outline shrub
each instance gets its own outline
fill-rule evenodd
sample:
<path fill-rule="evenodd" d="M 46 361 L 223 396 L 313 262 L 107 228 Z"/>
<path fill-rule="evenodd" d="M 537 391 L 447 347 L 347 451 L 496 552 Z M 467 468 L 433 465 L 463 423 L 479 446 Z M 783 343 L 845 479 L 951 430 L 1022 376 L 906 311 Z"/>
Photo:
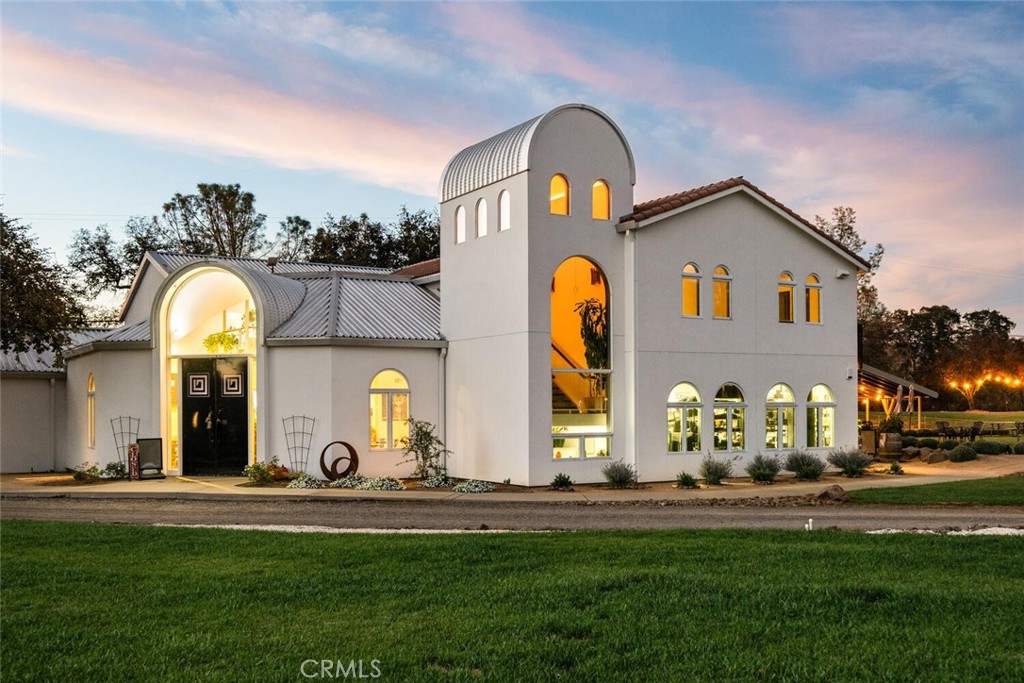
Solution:
<path fill-rule="evenodd" d="M 444 443 L 435 435 L 435 426 L 429 422 L 416 420 L 410 416 L 408 420 L 409 435 L 404 440 L 403 451 L 406 457 L 399 464 L 414 462 L 415 466 L 412 476 L 418 478 L 426 478 L 432 475 L 445 474 L 442 460 L 443 456 L 451 452 L 444 447 Z"/>
<path fill-rule="evenodd" d="M 421 488 L 450 488 L 455 484 L 454 480 L 446 474 L 438 474 L 433 476 L 425 478 L 418 483 Z"/>
<path fill-rule="evenodd" d="M 994 441 L 978 440 L 972 444 L 973 450 L 979 455 L 998 455 L 1009 451 L 1009 444 Z"/>
<path fill-rule="evenodd" d="M 98 466 L 94 463 L 86 461 L 74 469 L 73 479 L 77 481 L 95 481 L 100 478 L 101 472 Z"/>
<path fill-rule="evenodd" d="M 856 449 L 835 449 L 829 453 L 827 459 L 828 463 L 839 469 L 844 476 L 851 477 L 858 477 L 863 475 L 871 460 L 867 455 Z"/>
<path fill-rule="evenodd" d="M 357 489 L 368 480 L 364 475 L 357 473 L 354 473 L 330 482 L 325 486 L 329 488 Z"/>
<path fill-rule="evenodd" d="M 574 483 L 569 475 L 562 473 L 558 473 L 553 479 L 549 487 L 556 490 L 570 490 Z"/>
<path fill-rule="evenodd" d="M 797 450 L 787 455 L 784 464 L 784 469 L 793 472 L 798 480 L 809 481 L 818 481 L 826 468 L 825 463 L 818 457 L 805 451 Z"/>
<path fill-rule="evenodd" d="M 922 429 L 916 431 L 916 436 L 921 437 L 937 437 L 939 434 L 937 430 L 931 429 Z"/>
<path fill-rule="evenodd" d="M 1014 446 L 1013 451 L 1014 454 L 1024 454 L 1024 442 L 1019 442 Z"/>
<path fill-rule="evenodd" d="M 887 472 L 891 474 L 897 475 L 901 475 L 905 473 L 899 461 L 894 459 L 891 462 Z"/>
<path fill-rule="evenodd" d="M 919 438 L 916 445 L 920 448 L 924 448 L 937 449 L 939 446 L 939 440 L 935 438 L 927 437 L 929 438 Z"/>
<path fill-rule="evenodd" d="M 260 486 L 268 484 L 274 479 L 274 469 L 281 467 L 276 456 L 268 464 L 257 461 L 244 468 L 242 474 L 248 477 L 249 483 L 256 486 Z"/>
<path fill-rule="evenodd" d="M 108 463 L 100 474 L 100 477 L 104 479 L 126 479 L 128 475 L 125 463 L 119 461 Z"/>
<path fill-rule="evenodd" d="M 959 445 L 950 451 L 949 456 L 949 460 L 953 462 L 963 462 L 977 459 L 977 452 L 972 447 L 965 445 Z"/>
<path fill-rule="evenodd" d="M 684 472 L 680 472 L 676 478 L 676 487 L 680 489 L 694 489 L 699 488 L 697 481 L 693 476 Z"/>
<path fill-rule="evenodd" d="M 306 472 L 298 472 L 293 475 L 286 488 L 295 489 L 318 489 L 323 488 L 323 482 L 318 478 Z"/>
<path fill-rule="evenodd" d="M 724 479 L 732 476 L 732 463 L 724 460 L 718 460 L 708 454 L 702 461 L 698 471 L 699 475 L 704 479 L 705 483 L 712 485 L 720 485 Z"/>
<path fill-rule="evenodd" d="M 958 442 L 954 440 L 944 440 L 939 442 L 938 446 L 940 449 L 949 451 L 954 449 L 958 446 Z"/>
<path fill-rule="evenodd" d="M 745 470 L 755 483 L 763 483 L 770 484 L 774 482 L 776 476 L 781 469 L 781 465 L 776 457 L 769 457 L 761 454 L 757 454 L 746 467 Z"/>
<path fill-rule="evenodd" d="M 882 433 L 901 433 L 903 428 L 903 420 L 897 415 L 891 415 L 879 421 L 879 427 L 878 431 Z"/>
<path fill-rule="evenodd" d="M 918 442 L 917 437 L 913 436 L 904 435 L 901 440 L 902 446 L 905 447 L 917 446 Z"/>
<path fill-rule="evenodd" d="M 621 460 L 617 460 L 608 463 L 601 467 L 601 472 L 609 484 L 614 488 L 626 488 L 636 484 L 638 479 L 638 472 L 632 465 Z"/>
<path fill-rule="evenodd" d="M 356 487 L 357 490 L 372 491 L 396 491 L 405 490 L 404 484 L 396 478 L 388 476 L 384 476 L 370 479 L 366 479 Z"/>
<path fill-rule="evenodd" d="M 459 493 L 486 493 L 493 492 L 495 489 L 491 483 L 479 480 L 468 480 L 453 487 L 453 491 Z"/>

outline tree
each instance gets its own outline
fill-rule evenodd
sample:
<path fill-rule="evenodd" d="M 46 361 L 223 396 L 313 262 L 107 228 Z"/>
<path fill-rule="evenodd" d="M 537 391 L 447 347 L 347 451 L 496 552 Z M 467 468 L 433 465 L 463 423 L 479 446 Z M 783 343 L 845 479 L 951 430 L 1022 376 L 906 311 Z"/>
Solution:
<path fill-rule="evenodd" d="M 168 249 L 171 245 L 155 219 L 141 216 L 131 216 L 123 228 L 125 239 L 119 242 L 111 236 L 108 226 L 103 224 L 92 230 L 81 229 L 76 232 L 69 250 L 69 267 L 79 275 L 88 295 L 94 297 L 103 292 L 130 289 L 137 267 L 146 251 Z"/>
<path fill-rule="evenodd" d="M 869 268 L 866 272 L 858 273 L 858 298 L 857 302 L 858 320 L 865 322 L 880 318 L 887 312 L 879 300 L 877 289 L 872 283 L 872 278 L 880 266 L 884 251 L 884 246 L 878 242 L 868 254 L 863 254 L 866 243 L 856 229 L 856 213 L 852 207 L 834 206 L 831 221 L 816 215 L 815 220 L 816 227 L 823 233 L 847 249 L 861 256 L 868 262 Z"/>
<path fill-rule="evenodd" d="M 66 270 L 54 262 L 49 251 L 38 247 L 29 227 L 0 212 L 0 349 L 21 352 L 33 349 L 40 353 L 53 348 L 58 354 L 69 342 L 69 334 L 85 325 L 84 313 L 70 275 Z"/>
<path fill-rule="evenodd" d="M 311 222 L 299 216 L 288 216 L 285 221 L 281 221 L 276 243 L 273 252 L 278 258 L 285 260 L 308 260 L 312 246 L 312 227 Z"/>
<path fill-rule="evenodd" d="M 177 192 L 172 199 L 163 205 L 162 223 L 168 234 L 173 236 L 178 248 L 188 253 L 233 257 L 243 257 L 252 256 L 265 250 L 268 246 L 264 237 L 266 216 L 256 212 L 254 207 L 255 199 L 253 193 L 241 191 L 239 184 L 227 185 L 198 183 L 197 187 L 198 193 L 185 195 Z"/>
<path fill-rule="evenodd" d="M 395 226 L 395 237 L 396 243 L 395 254 L 398 267 L 436 258 L 440 256 L 440 217 L 436 210 L 429 212 L 422 210 L 411 213 L 402 205 Z"/>

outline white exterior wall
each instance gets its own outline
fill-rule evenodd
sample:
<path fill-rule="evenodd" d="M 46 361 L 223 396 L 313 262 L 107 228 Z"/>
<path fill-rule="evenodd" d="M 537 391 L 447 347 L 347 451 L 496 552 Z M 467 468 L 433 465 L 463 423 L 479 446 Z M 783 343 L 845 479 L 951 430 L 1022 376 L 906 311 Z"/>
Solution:
<path fill-rule="evenodd" d="M 0 473 L 11 473 L 51 471 L 55 469 L 65 432 L 65 420 L 66 382 L 64 377 L 32 375 L 25 372 L 25 376 L 7 375 L 0 379 Z"/>
<path fill-rule="evenodd" d="M 153 381 L 153 369 L 156 356 L 153 350 L 118 350 L 95 352 L 67 360 L 67 445 L 58 458 L 57 468 L 76 467 L 86 461 L 96 463 L 101 467 L 118 459 L 110 419 L 120 416 L 130 416 L 140 418 L 138 438 L 160 438 L 160 425 L 156 406 L 159 402 L 158 390 Z M 90 448 L 87 442 L 87 397 L 88 377 L 91 372 L 95 378 L 96 447 Z"/>
<path fill-rule="evenodd" d="M 856 446 L 856 278 L 835 279 L 836 268 L 854 272 L 854 265 L 752 198 L 736 193 L 645 227 L 637 231 L 638 463 L 642 479 L 650 481 L 671 479 L 684 470 L 694 474 L 703 456 L 713 447 L 713 398 L 721 384 L 732 381 L 742 388 L 746 402 L 746 449 L 734 468 L 738 475 L 751 456 L 765 452 L 765 399 L 772 385 L 782 382 L 792 387 L 796 400 L 796 446 L 805 447 L 806 398 L 811 386 L 822 382 L 831 388 L 836 400 L 836 446 Z M 696 385 L 702 399 L 702 454 L 667 453 L 666 404 L 671 387 L 684 380 Z M 691 260 L 701 271 L 701 318 L 681 317 L 681 269 Z M 713 320 L 712 273 L 717 265 L 726 265 L 732 277 L 732 319 Z M 796 282 L 794 298 L 795 323 L 778 322 L 777 287 L 779 274 L 790 270 Z M 822 325 L 804 323 L 804 278 L 814 272 L 821 280 Z"/>
<path fill-rule="evenodd" d="M 291 468 L 282 419 L 292 415 L 314 416 L 316 420 L 306 471 L 322 478 L 319 459 L 322 450 L 330 442 L 338 440 L 349 442 L 359 455 L 359 472 L 368 476 L 408 476 L 415 465 L 395 465 L 405 457 L 401 450 L 369 450 L 369 391 L 372 378 L 382 370 L 393 369 L 402 373 L 409 382 L 411 416 L 439 426 L 442 418 L 439 408 L 439 349 L 423 348 L 328 346 L 280 346 L 267 348 L 267 402 L 260 416 L 268 422 L 260 434 L 268 434 L 269 447 L 261 449 L 268 459 L 276 455 L 284 466 Z"/>
<path fill-rule="evenodd" d="M 124 317 L 123 321 L 125 325 L 130 325 L 150 318 L 152 311 L 152 303 L 165 277 L 150 263 L 146 262 L 146 266 L 141 280 L 136 287 L 133 297 L 128 307 L 124 312 Z"/>

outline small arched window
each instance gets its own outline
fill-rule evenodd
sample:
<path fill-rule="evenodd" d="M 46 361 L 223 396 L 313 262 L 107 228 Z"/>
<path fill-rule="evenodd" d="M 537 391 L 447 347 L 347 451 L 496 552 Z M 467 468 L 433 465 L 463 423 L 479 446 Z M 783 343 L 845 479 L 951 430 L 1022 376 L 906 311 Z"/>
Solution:
<path fill-rule="evenodd" d="M 94 376 L 91 372 L 88 377 L 87 386 L 87 401 L 86 405 L 87 417 L 87 446 L 90 448 L 96 448 L 96 419 L 95 396 L 95 380 Z"/>
<path fill-rule="evenodd" d="M 686 264 L 682 270 L 682 315 L 685 317 L 700 317 L 700 273 L 698 267 L 692 262 Z"/>
<path fill-rule="evenodd" d="M 485 199 L 481 198 L 476 204 L 475 216 L 476 228 L 476 235 L 478 238 L 486 236 L 488 231 L 487 218 L 487 204 Z"/>
<path fill-rule="evenodd" d="M 714 421 L 714 451 L 741 451 L 745 449 L 745 403 L 742 391 L 735 383 L 726 383 L 721 386 L 715 396 L 713 413 Z"/>
<path fill-rule="evenodd" d="M 457 207 L 455 214 L 455 241 L 457 244 L 465 242 L 466 238 L 466 214 L 464 206 L 461 205 Z"/>
<path fill-rule="evenodd" d="M 550 185 L 550 213 L 553 215 L 569 215 L 570 211 L 570 187 L 569 182 L 565 176 L 561 174 L 556 174 L 551 178 Z"/>
<path fill-rule="evenodd" d="M 667 410 L 668 424 L 668 452 L 686 452 L 699 453 L 701 449 L 701 400 L 699 392 L 692 384 L 684 382 L 676 385 L 669 394 Z"/>
<path fill-rule="evenodd" d="M 503 190 L 499 193 L 498 202 L 498 228 L 499 232 L 509 230 L 511 226 L 510 215 L 511 208 L 510 203 L 510 195 L 507 190 Z"/>
<path fill-rule="evenodd" d="M 599 179 L 593 183 L 592 194 L 592 217 L 597 220 L 609 220 L 611 213 L 611 203 L 610 190 L 606 181 Z"/>
<path fill-rule="evenodd" d="M 766 449 L 773 450 L 795 447 L 795 397 L 789 386 L 780 383 L 773 386 L 766 397 L 765 442 Z"/>
<path fill-rule="evenodd" d="M 407 440 L 409 431 L 408 424 L 410 412 L 410 396 L 408 383 L 404 375 L 396 370 L 390 369 L 379 372 L 373 379 L 370 386 L 370 450 L 388 450 L 402 448 Z"/>
<path fill-rule="evenodd" d="M 794 296 L 794 281 L 791 273 L 784 271 L 779 275 L 778 290 L 779 322 L 794 323 L 794 318 L 793 302 Z"/>
<path fill-rule="evenodd" d="M 713 276 L 713 314 L 716 319 L 731 319 L 731 277 L 727 267 L 720 265 L 715 268 Z"/>
<path fill-rule="evenodd" d="M 816 275 L 812 274 L 807 276 L 805 283 L 805 302 L 806 322 L 811 323 L 821 323 L 821 285 L 820 280 Z"/>
<path fill-rule="evenodd" d="M 807 448 L 830 448 L 834 446 L 835 407 L 834 396 L 829 388 L 822 383 L 814 386 L 808 394 L 807 403 Z"/>

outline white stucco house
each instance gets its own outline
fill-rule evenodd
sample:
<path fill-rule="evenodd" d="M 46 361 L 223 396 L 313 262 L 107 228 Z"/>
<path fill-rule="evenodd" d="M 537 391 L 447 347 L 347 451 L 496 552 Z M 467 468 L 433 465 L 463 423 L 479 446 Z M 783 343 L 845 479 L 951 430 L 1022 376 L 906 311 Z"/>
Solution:
<path fill-rule="evenodd" d="M 139 417 L 139 437 L 160 437 L 164 470 L 169 474 L 238 473 L 247 463 L 277 456 L 290 465 L 283 420 L 296 415 L 316 418 L 306 470 L 319 475 L 318 453 L 331 441 L 351 443 L 365 475 L 407 475 L 412 465 L 398 465 L 408 416 L 434 423 L 451 452 L 448 469 L 453 476 L 544 486 L 560 471 L 579 482 L 600 481 L 600 467 L 611 458 L 634 463 L 643 481 L 669 480 L 682 471 L 694 473 L 707 453 L 739 460 L 801 447 L 821 452 L 857 444 L 856 272 L 868 265 L 744 178 L 735 178 L 643 203 L 634 203 L 635 163 L 628 141 L 613 120 L 591 106 L 565 105 L 463 150 L 452 158 L 440 177 L 441 259 L 396 270 L 147 253 L 122 311 L 123 326 L 67 350 L 66 386 L 53 392 L 55 452 L 36 470 L 116 459 L 109 419 L 127 415 Z M 31 456 L 14 452 L 4 401 L 3 470 L 27 469 Z"/>

